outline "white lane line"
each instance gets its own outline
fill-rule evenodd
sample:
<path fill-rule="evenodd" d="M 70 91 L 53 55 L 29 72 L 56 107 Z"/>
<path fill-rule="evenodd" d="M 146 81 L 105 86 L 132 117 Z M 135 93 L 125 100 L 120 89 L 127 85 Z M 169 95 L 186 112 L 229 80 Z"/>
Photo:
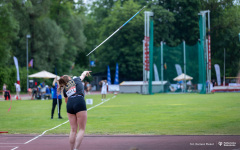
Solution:
<path fill-rule="evenodd" d="M 41 134 L 26 142 L 23 144 L 27 144 L 33 141 L 34 140 L 35 140 L 40 137 L 44 135 L 46 132 L 57 128 L 64 124 L 68 123 L 69 121 L 69 120 L 57 126 L 52 128 L 45 131 Z M 113 96 L 113 97 L 106 100 L 88 109 L 88 111 L 98 106 L 99 106 L 108 101 L 111 99 L 115 98 L 117 96 Z"/>
<path fill-rule="evenodd" d="M 18 148 L 19 147 L 16 147 L 12 149 L 10 150 L 14 150 Z"/>
<path fill-rule="evenodd" d="M 26 142 L 23 144 L 26 144 L 40 137 L 46 133 L 48 131 L 50 131 L 54 129 L 59 127 L 60 126 L 69 122 L 70 121 L 67 121 L 61 124 L 59 124 L 59 125 L 45 131 L 41 134 Z"/>
<path fill-rule="evenodd" d="M 1 147 L 15 147 L 10 150 L 14 150 L 18 148 L 18 146 L 0 146 Z"/>
<path fill-rule="evenodd" d="M 0 143 L 1 144 L 12 144 L 14 145 L 17 144 L 15 145 L 20 144 L 25 144 L 23 143 Z"/>

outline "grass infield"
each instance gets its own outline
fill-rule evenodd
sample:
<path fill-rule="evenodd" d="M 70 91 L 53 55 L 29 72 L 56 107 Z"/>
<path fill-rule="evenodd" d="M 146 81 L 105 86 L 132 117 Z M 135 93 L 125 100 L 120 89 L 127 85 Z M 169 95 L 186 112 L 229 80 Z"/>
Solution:
<path fill-rule="evenodd" d="M 117 97 L 110 100 L 88 111 L 88 118 L 86 130 L 86 134 L 140 134 L 163 135 L 240 135 L 240 93 L 216 93 L 214 94 L 157 94 L 151 95 L 129 94 L 118 94 Z M 52 100 L 22 100 L 20 101 L 12 101 L 12 108 L 10 112 L 7 112 L 11 102 L 9 101 L 0 101 L 0 131 L 8 131 L 9 134 L 39 134 L 46 130 L 50 129 L 68 120 L 66 112 L 66 105 L 63 99 L 62 109 L 61 112 L 63 119 L 57 119 L 57 110 L 55 110 L 54 119 L 50 119 L 52 103 Z M 69 134 L 70 130 L 70 125 L 67 123 L 51 131 L 49 131 L 45 134 Z M 86 105 L 89 108 L 101 103 L 101 95 L 87 95 L 86 99 L 93 98 L 93 105 Z M 106 98 L 112 98 L 114 95 L 109 94 Z"/>

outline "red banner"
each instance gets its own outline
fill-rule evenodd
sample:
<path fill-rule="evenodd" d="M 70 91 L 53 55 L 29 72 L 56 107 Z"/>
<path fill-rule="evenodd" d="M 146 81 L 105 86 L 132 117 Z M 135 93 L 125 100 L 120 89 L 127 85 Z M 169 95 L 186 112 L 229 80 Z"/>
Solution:
<path fill-rule="evenodd" d="M 211 42 L 210 33 L 208 36 L 208 69 L 211 70 L 211 47 L 210 46 Z"/>
<path fill-rule="evenodd" d="M 145 49 L 144 47 L 145 53 L 145 62 L 144 60 L 145 64 L 145 70 L 148 71 L 149 71 L 149 40 L 150 38 L 146 36 L 145 37 L 144 39 L 145 43 L 144 45 Z"/>

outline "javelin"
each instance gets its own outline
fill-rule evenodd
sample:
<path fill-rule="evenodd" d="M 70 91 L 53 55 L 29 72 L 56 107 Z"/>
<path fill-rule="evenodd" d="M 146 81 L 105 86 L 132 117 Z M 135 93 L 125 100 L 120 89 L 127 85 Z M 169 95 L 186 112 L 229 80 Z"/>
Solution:
<path fill-rule="evenodd" d="M 147 6 L 145 6 L 141 9 L 134 15 L 126 22 L 113 33 L 106 39 L 100 44 L 89 53 L 85 56 L 88 56 L 99 47 L 104 43 L 116 33 L 130 21 L 140 12 Z"/>

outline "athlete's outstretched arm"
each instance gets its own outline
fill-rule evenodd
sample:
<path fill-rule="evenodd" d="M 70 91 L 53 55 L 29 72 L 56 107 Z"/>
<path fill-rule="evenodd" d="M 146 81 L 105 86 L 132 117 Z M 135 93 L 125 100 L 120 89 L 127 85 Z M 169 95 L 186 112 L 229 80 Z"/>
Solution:
<path fill-rule="evenodd" d="M 85 71 L 81 74 L 80 78 L 82 82 L 86 76 L 91 76 L 90 73 L 91 72 L 93 71 Z"/>

